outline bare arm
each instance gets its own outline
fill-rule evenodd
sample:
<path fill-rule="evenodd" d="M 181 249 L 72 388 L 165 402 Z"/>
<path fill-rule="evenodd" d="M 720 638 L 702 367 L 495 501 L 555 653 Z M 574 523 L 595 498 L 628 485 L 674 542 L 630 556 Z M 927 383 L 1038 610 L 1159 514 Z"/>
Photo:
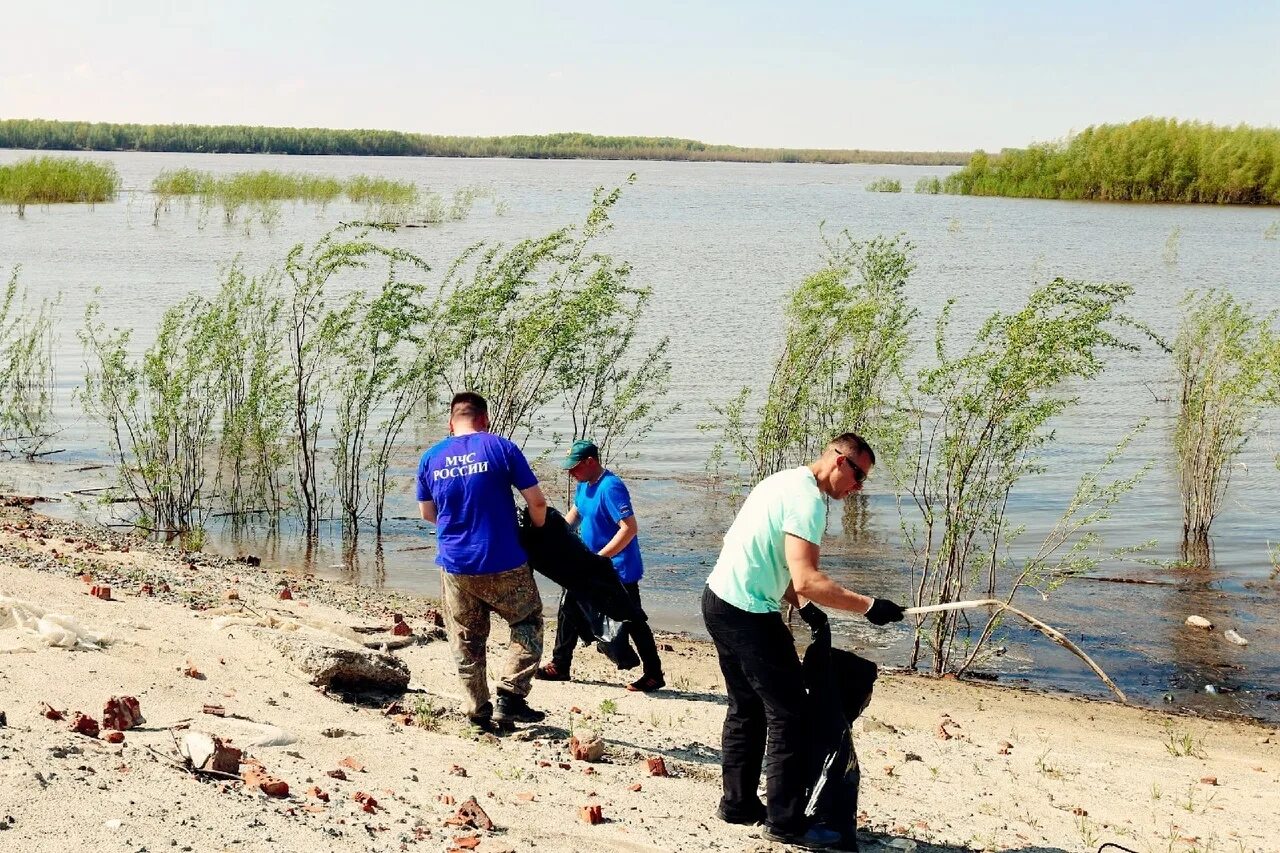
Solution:
<path fill-rule="evenodd" d="M 570 528 L 574 528 L 579 524 L 581 517 L 579 512 L 576 506 L 574 506 L 565 517 L 566 522 Z"/>
<path fill-rule="evenodd" d="M 420 515 L 422 519 L 433 523 L 437 522 L 438 516 L 436 505 L 434 501 L 419 501 Z"/>
<path fill-rule="evenodd" d="M 520 491 L 528 506 L 531 521 L 534 527 L 540 527 L 544 525 L 547 513 L 548 503 L 539 485 L 535 485 Z"/>
<path fill-rule="evenodd" d="M 631 516 L 620 521 L 618 530 L 607 544 L 597 553 L 601 556 L 611 558 L 622 551 L 636 537 L 638 530 L 638 523 L 635 517 Z"/>
<path fill-rule="evenodd" d="M 850 591 L 834 581 L 818 568 L 820 546 L 788 533 L 785 538 L 784 551 L 791 577 L 791 590 L 795 595 L 812 601 L 816 603 L 864 615 L 872 606 L 873 598 Z M 798 599 L 791 602 L 798 604 Z"/>

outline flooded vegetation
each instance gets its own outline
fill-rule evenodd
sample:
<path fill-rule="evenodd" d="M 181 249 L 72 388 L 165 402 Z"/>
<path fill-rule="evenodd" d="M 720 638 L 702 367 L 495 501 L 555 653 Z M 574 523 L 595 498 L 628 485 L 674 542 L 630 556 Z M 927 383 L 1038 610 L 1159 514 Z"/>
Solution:
<path fill-rule="evenodd" d="M 44 156 L 30 158 L 6 165 L 0 165 L 0 204 L 14 206 L 19 217 L 25 215 L 26 207 L 32 205 L 73 203 L 101 203 L 115 199 L 121 180 L 112 164 L 74 158 Z"/>
<path fill-rule="evenodd" d="M 1175 119 L 1147 118 L 1129 123 L 1092 126 L 1062 141 L 1033 145 L 1023 149 L 1006 149 L 997 155 L 976 152 L 965 167 L 946 178 L 945 191 L 956 194 L 1080 200 L 1280 205 L 1280 128 L 1227 127 Z"/>

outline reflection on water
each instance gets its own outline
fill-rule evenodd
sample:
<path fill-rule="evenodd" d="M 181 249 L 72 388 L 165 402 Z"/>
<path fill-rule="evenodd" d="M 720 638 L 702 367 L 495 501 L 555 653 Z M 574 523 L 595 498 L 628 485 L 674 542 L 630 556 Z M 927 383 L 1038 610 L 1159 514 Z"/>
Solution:
<path fill-rule="evenodd" d="M 623 195 L 605 248 L 633 264 L 637 283 L 653 285 L 654 296 L 642 336 L 671 335 L 672 396 L 683 408 L 615 467 L 628 478 L 638 511 L 646 566 L 645 605 L 665 627 L 700 630 L 696 599 L 736 508 L 736 498 L 706 488 L 702 470 L 715 439 L 697 426 L 715 419 L 712 407 L 743 386 L 762 389 L 780 339 L 783 296 L 818 260 L 818 222 L 850 228 L 857 238 L 903 232 L 917 245 L 917 267 L 906 292 L 923 317 L 913 369 L 930 357 L 930 324 L 947 298 L 957 298 L 955 331 L 969 335 L 991 311 L 1016 305 L 1036 282 L 1056 277 L 1130 282 L 1134 317 L 1167 336 L 1176 322 L 1177 302 L 1188 287 L 1220 286 L 1266 310 L 1280 307 L 1280 241 L 1263 239 L 1275 213 L 1265 209 L 1075 203 L 864 192 L 868 177 L 895 176 L 906 184 L 943 170 L 913 167 L 289 157 L 101 153 L 88 156 L 114 161 L 128 190 L 117 204 L 29 209 L 23 221 L 0 210 L 0 270 L 21 262 L 23 282 L 34 299 L 63 294 L 56 362 L 60 453 L 40 465 L 0 463 L 0 482 L 19 490 L 52 495 L 104 485 L 105 471 L 75 471 L 105 460 L 104 441 L 84 421 L 72 396 L 84 368 L 75 333 L 96 287 L 101 289 L 105 322 L 133 327 L 139 347 L 150 341 L 161 312 L 190 292 L 212 292 L 222 267 L 238 254 L 250 272 L 278 263 L 289 247 L 362 214 L 351 204 L 287 208 L 272 229 L 225 228 L 176 209 L 152 225 L 145 188 L 161 169 L 187 166 L 220 172 L 266 168 L 349 176 L 358 172 L 409 181 L 443 192 L 465 185 L 488 185 L 508 204 L 508 216 L 483 207 L 462 223 L 399 232 L 391 239 L 442 268 L 464 247 L 486 237 L 512 242 L 580 219 L 595 185 L 616 185 L 634 170 L 640 180 Z M 1009 518 L 1026 529 L 1023 548 L 1042 540 L 1080 481 L 1141 418 L 1152 419 L 1125 458 L 1131 472 L 1150 460 L 1155 468 L 1099 529 L 1109 548 L 1155 539 L 1146 556 L 1158 564 L 1106 562 L 1097 574 L 1157 581 L 1161 584 L 1120 584 L 1076 579 L 1045 601 L 1028 592 L 1019 603 L 1078 642 L 1138 700 L 1204 709 L 1242 710 L 1280 719 L 1280 702 L 1264 698 L 1280 688 L 1280 635 L 1272 615 L 1279 582 L 1271 574 L 1266 542 L 1280 542 L 1280 472 L 1275 467 L 1280 420 L 1264 421 L 1246 449 L 1213 532 L 1213 552 L 1182 554 L 1180 506 L 1171 452 L 1171 371 L 1163 355 L 1145 352 L 1117 355 L 1099 381 L 1063 390 L 1081 400 L 1056 426 L 1057 438 L 1044 452 L 1045 472 L 1022 482 L 1010 500 Z M 289 523 L 277 534 L 224 518 L 211 530 L 211 547 L 231 553 L 251 552 L 301 571 L 434 594 L 438 588 L 432 536 L 417 516 L 410 485 L 417 454 L 439 436 L 439 423 L 417 422 L 391 474 L 401 488 L 392 499 L 382 550 L 368 533 L 345 544 L 334 522 L 308 554 Z M 864 493 L 832 513 L 823 562 L 841 581 L 870 594 L 909 599 L 909 557 L 902 546 L 898 510 L 886 479 L 875 478 Z M 1106 692 L 1072 655 L 1011 622 L 993 645 L 1008 649 L 989 663 L 1007 678 L 1100 696 Z M 911 637 L 901 628 L 875 629 L 852 617 L 835 621 L 845 640 L 885 663 L 902 663 Z M 96 505 L 83 495 L 69 496 L 54 511 L 113 520 L 125 508 Z M 553 421 L 529 451 L 559 453 Z M 1184 626 L 1193 611 L 1220 626 L 1207 634 Z M 1163 247 L 1175 226 L 1180 236 L 1176 262 L 1165 262 Z M 1222 640 L 1227 626 L 1251 640 L 1246 648 Z M 1199 569 L 1166 568 L 1188 555 Z M 0 163 L 22 158 L 26 152 L 0 151 Z M 1203 693 L 1209 682 L 1236 692 Z"/>

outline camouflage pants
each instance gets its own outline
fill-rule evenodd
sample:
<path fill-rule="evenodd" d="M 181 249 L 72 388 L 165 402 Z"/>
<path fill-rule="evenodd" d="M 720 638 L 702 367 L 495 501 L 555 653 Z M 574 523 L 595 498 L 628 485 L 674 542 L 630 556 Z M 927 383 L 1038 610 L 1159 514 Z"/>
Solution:
<path fill-rule="evenodd" d="M 505 572 L 483 575 L 459 575 L 441 571 L 443 608 L 448 636 L 466 696 L 466 713 L 472 717 L 489 717 L 492 713 L 487 673 L 487 642 L 490 631 L 491 613 L 496 613 L 510 625 L 509 660 L 506 673 L 499 681 L 498 687 L 500 691 L 523 697 L 528 695 L 534 674 L 541 660 L 544 628 L 541 598 L 527 564 Z"/>

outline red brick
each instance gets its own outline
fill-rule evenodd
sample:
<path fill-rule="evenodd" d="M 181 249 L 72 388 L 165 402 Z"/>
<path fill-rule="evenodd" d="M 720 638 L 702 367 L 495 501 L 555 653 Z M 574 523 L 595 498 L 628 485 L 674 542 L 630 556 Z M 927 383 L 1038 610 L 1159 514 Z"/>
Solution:
<path fill-rule="evenodd" d="M 661 777 L 665 777 L 669 776 L 665 763 L 664 758 L 659 756 L 651 756 L 646 759 L 646 765 L 650 776 Z"/>
<path fill-rule="evenodd" d="M 54 708 L 47 703 L 42 703 L 41 710 L 41 714 L 48 719 L 56 721 L 63 720 L 65 717 L 65 713 Z"/>
<path fill-rule="evenodd" d="M 93 718 L 80 712 L 75 712 L 69 725 L 70 730 L 80 734 L 95 738 L 98 736 L 100 728 L 98 722 Z"/>
<path fill-rule="evenodd" d="M 110 586 L 100 585 L 95 585 L 91 587 L 90 594 L 102 600 L 111 600 L 112 598 Z"/>
<path fill-rule="evenodd" d="M 414 632 L 407 622 L 401 621 L 395 623 L 391 633 L 396 636 L 409 636 Z"/>
<path fill-rule="evenodd" d="M 105 704 L 102 722 L 104 728 L 126 731 L 146 721 L 140 711 L 140 704 L 136 696 L 111 697 Z"/>
<path fill-rule="evenodd" d="M 109 743 L 114 744 L 122 743 L 125 739 L 123 732 L 116 730 L 108 730 L 102 733 L 102 739 Z"/>
<path fill-rule="evenodd" d="M 330 798 L 329 794 L 317 786 L 314 785 L 307 790 L 307 794 L 312 797 L 323 802 L 328 802 Z"/>
<path fill-rule="evenodd" d="M 588 824 L 595 825 L 604 821 L 601 805 L 589 805 L 580 807 L 579 812 L 580 819 Z"/>
<path fill-rule="evenodd" d="M 290 588 L 286 586 L 287 587 L 282 588 L 278 594 L 279 600 L 293 600 L 293 595 Z"/>

